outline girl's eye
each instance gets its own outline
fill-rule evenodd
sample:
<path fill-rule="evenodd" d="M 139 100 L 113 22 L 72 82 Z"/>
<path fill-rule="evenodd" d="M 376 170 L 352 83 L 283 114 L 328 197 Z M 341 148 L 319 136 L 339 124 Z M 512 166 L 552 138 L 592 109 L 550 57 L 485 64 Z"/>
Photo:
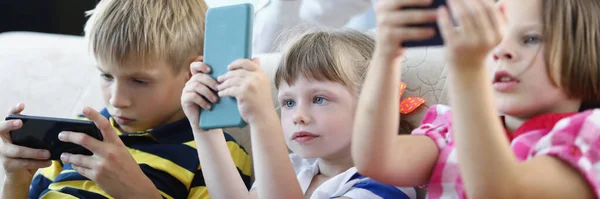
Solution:
<path fill-rule="evenodd" d="M 291 100 L 283 100 L 283 103 L 286 108 L 291 108 L 295 106 L 296 105 L 295 101 Z"/>
<path fill-rule="evenodd" d="M 327 99 L 321 96 L 318 96 L 314 98 L 313 103 L 318 104 L 324 104 L 327 100 Z"/>
<path fill-rule="evenodd" d="M 541 39 L 539 36 L 525 36 L 524 39 L 524 43 L 527 44 L 536 44 L 541 43 L 542 40 Z"/>

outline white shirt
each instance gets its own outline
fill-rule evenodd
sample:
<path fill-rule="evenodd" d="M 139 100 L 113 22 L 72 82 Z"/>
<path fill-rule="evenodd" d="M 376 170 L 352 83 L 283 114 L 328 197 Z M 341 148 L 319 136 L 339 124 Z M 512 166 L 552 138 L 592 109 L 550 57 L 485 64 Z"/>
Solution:
<path fill-rule="evenodd" d="M 314 190 L 311 196 L 311 199 L 325 199 L 341 197 L 360 199 L 416 199 L 416 189 L 411 187 L 405 188 L 396 187 L 380 183 L 360 175 L 355 167 L 352 167 L 344 172 L 335 176 L 324 182 Z M 316 159 L 304 159 L 294 154 L 290 154 L 290 158 L 302 190 L 302 193 L 305 194 L 311 183 L 313 178 L 319 173 L 319 167 Z"/>

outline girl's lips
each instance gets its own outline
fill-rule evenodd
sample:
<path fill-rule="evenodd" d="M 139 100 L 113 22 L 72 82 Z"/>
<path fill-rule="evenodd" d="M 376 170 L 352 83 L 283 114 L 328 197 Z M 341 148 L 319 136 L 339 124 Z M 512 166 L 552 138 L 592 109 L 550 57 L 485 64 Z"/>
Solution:
<path fill-rule="evenodd" d="M 299 143 L 306 143 L 311 141 L 315 139 L 316 138 L 321 137 L 317 135 L 309 132 L 301 131 L 302 132 L 297 132 L 292 135 L 292 140 L 293 140 Z"/>

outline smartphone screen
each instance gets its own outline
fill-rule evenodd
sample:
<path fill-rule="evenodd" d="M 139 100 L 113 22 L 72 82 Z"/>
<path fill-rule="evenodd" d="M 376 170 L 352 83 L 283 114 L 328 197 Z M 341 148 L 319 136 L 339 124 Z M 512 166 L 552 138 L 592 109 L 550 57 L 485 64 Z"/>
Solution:
<path fill-rule="evenodd" d="M 92 121 L 56 118 L 19 115 L 9 115 L 6 120 L 20 119 L 23 123 L 22 128 L 17 130 L 11 131 L 10 134 L 13 144 L 38 149 L 45 149 L 51 151 L 51 160 L 59 160 L 62 153 L 66 152 L 74 154 L 88 155 L 92 155 L 91 151 L 88 150 L 81 146 L 71 143 L 62 142 L 58 138 L 58 133 L 65 131 L 69 131 L 87 134 L 88 135 L 99 140 L 103 140 L 102 134 Z"/>

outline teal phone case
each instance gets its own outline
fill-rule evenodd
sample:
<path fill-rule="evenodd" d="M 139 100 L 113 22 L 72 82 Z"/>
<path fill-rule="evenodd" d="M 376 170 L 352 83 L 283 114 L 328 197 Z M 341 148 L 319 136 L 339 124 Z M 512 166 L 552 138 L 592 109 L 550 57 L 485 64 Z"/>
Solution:
<path fill-rule="evenodd" d="M 204 53 L 204 62 L 211 67 L 212 71 L 209 75 L 215 79 L 219 76 L 228 72 L 227 66 L 237 59 L 250 59 L 252 54 L 251 50 L 252 32 L 252 27 L 254 11 L 253 5 L 248 3 L 228 6 L 210 8 L 207 12 L 206 17 Z M 218 128 L 237 127 L 241 128 L 247 125 L 240 115 L 236 99 L 232 97 L 221 97 L 218 102 L 213 105 L 211 110 L 206 110 L 202 109 L 199 124 L 201 128 L 205 130 Z"/>

